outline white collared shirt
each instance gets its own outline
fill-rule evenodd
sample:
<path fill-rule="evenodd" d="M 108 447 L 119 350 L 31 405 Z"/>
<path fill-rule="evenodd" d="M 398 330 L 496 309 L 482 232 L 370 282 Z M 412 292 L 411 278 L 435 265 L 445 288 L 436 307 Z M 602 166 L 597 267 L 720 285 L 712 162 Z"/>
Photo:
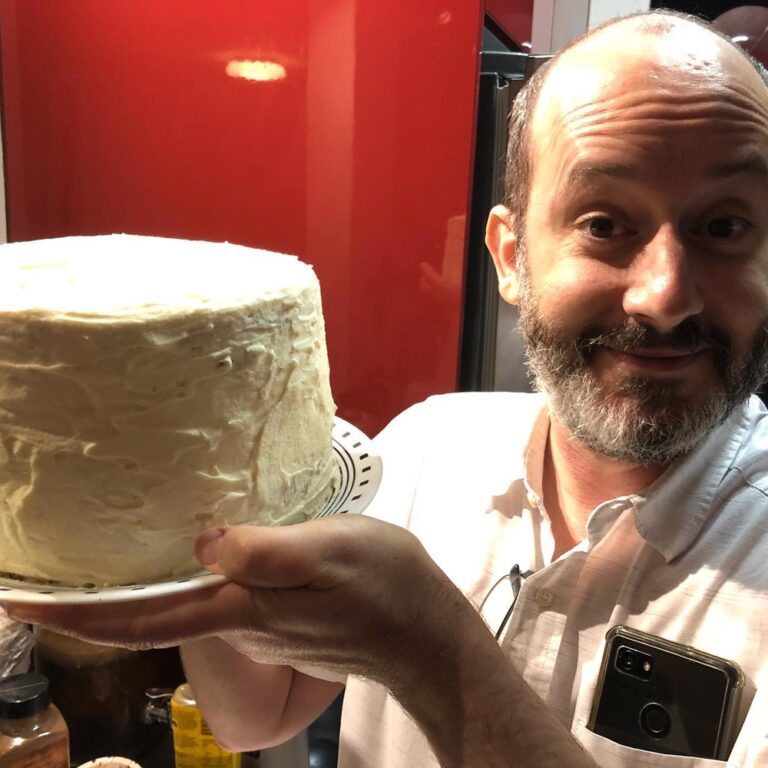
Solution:
<path fill-rule="evenodd" d="M 383 485 L 367 513 L 408 528 L 422 541 L 430 555 L 478 608 L 494 633 L 511 604 L 510 580 L 503 578 L 513 565 L 534 573 L 525 582 L 499 642 L 530 686 L 582 743 L 599 765 L 698 768 L 727 765 L 751 768 L 768 764 L 768 413 L 756 397 L 643 493 L 603 501 L 589 516 L 585 541 L 553 562 L 554 540 L 546 512 L 541 505 L 541 480 L 549 423 L 541 396 L 516 393 L 473 393 L 434 397 L 400 415 L 375 439 L 384 461 Z M 607 631 L 621 623 L 737 662 L 745 673 L 746 682 L 739 719 L 739 732 L 728 762 L 649 753 L 616 744 L 586 729 Z M 367 681 L 351 678 L 344 698 L 339 768 L 426 768 L 438 765 L 420 730 L 383 688 Z"/>

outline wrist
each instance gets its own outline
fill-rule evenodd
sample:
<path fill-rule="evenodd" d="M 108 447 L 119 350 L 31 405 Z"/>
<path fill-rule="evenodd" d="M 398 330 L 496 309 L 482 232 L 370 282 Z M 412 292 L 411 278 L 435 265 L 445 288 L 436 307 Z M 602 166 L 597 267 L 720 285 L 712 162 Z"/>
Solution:
<path fill-rule="evenodd" d="M 411 647 L 403 658 L 411 660 L 392 681 L 390 691 L 423 731 L 443 768 L 559 768 L 564 764 L 576 768 L 596 768 L 593 763 L 567 729 L 529 687 L 505 655 L 488 627 L 467 599 L 450 583 L 440 604 L 439 621 L 435 621 L 431 611 L 424 624 L 432 629 L 413 634 Z"/>
<path fill-rule="evenodd" d="M 466 598 L 443 576 L 444 583 L 432 591 L 429 611 L 422 615 L 420 625 L 412 627 L 399 662 L 394 664 L 395 672 L 384 683 L 395 697 L 420 726 L 440 758 L 442 766 L 468 766 L 465 748 L 470 723 L 483 723 L 486 729 L 495 714 L 491 709 L 504 697 L 512 696 L 518 676 L 507 661 L 489 629 Z"/>

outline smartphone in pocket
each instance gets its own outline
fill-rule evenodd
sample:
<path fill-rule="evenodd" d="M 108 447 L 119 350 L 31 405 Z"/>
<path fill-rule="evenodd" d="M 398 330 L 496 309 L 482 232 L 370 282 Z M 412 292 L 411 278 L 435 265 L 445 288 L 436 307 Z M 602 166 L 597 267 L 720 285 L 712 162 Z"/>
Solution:
<path fill-rule="evenodd" d="M 739 703 L 744 683 L 743 673 L 736 663 L 697 650 L 693 648 L 623 626 L 617 626 L 609 630 L 588 728 L 594 732 L 623 745 L 652 752 L 725 760 L 732 746 Z"/>

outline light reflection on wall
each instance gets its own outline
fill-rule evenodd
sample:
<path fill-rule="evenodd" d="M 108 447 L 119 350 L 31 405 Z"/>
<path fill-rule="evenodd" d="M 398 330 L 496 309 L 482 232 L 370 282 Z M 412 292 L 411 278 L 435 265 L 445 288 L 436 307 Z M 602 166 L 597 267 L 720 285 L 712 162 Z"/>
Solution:
<path fill-rule="evenodd" d="M 226 74 L 231 77 L 253 81 L 264 82 L 281 80 L 286 77 L 286 70 L 284 66 L 278 63 L 270 61 L 248 60 L 230 60 L 226 66 Z"/>

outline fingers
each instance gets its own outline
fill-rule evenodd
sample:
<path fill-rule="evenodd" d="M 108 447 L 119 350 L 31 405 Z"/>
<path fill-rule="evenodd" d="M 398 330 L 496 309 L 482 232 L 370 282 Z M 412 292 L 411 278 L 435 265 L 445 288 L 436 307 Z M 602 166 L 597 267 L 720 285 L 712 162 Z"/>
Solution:
<path fill-rule="evenodd" d="M 306 662 L 323 637 L 331 650 L 374 641 L 372 626 L 398 627 L 408 614 L 401 598 L 412 593 L 408 585 L 428 583 L 421 572 L 430 573 L 429 562 L 413 535 L 381 521 L 346 515 L 283 527 L 236 526 L 209 530 L 200 536 L 195 547 L 199 558 L 208 568 L 229 578 L 226 583 L 204 589 L 131 602 L 76 605 L 12 605 L 10 613 L 17 620 L 40 624 L 58 632 L 90 642 L 139 649 L 165 647 L 208 636 L 247 635 L 249 648 L 259 655 L 299 652 Z"/>
<path fill-rule="evenodd" d="M 136 650 L 174 646 L 186 640 L 210 635 L 233 628 L 246 614 L 250 621 L 255 621 L 247 590 L 235 584 L 227 583 L 195 592 L 151 599 L 116 603 L 97 603 L 85 605 L 21 605 L 9 604 L 7 609 L 10 616 L 19 621 L 41 625 L 56 632 L 94 643 L 119 646 Z"/>
<path fill-rule="evenodd" d="M 9 604 L 9 615 L 19 621 L 42 625 L 54 631 L 94 643 L 138 649 L 172 646 L 184 641 L 239 628 L 243 624 L 257 631 L 264 621 L 252 590 L 258 587 L 301 587 L 317 579 L 328 557 L 328 544 L 334 537 L 321 526 L 319 532 L 311 525 L 307 536 L 302 531 L 303 526 L 275 529 L 250 526 L 211 529 L 200 536 L 196 548 L 200 560 L 212 570 L 227 576 L 231 581 L 226 584 L 176 595 L 118 603 L 103 602 L 80 605 L 30 604 Z"/>
<path fill-rule="evenodd" d="M 257 621 L 247 587 L 294 588 L 318 582 L 345 536 L 335 525 L 306 524 L 279 528 L 244 526 L 210 529 L 201 535 L 196 544 L 196 551 L 201 562 L 212 570 L 228 577 L 233 583 L 177 595 L 117 603 L 102 602 L 80 605 L 32 604 L 9 604 L 9 614 L 18 621 L 41 624 L 53 630 L 93 642 L 131 647 L 173 645 L 181 640 L 232 628 L 237 620 Z"/>

